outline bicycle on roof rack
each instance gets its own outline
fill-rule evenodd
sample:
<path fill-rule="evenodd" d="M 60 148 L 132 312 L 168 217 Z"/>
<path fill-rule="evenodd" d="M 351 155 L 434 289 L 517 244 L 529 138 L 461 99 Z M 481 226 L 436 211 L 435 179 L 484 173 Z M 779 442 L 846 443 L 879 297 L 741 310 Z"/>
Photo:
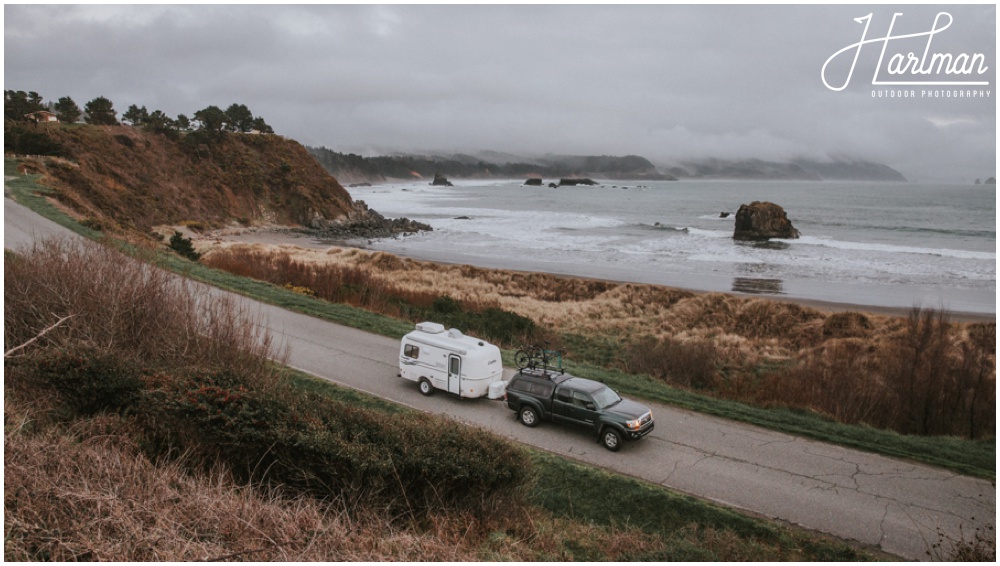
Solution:
<path fill-rule="evenodd" d="M 515 363 L 519 370 L 529 369 L 533 370 L 554 371 L 561 373 L 565 371 L 562 365 L 562 352 L 557 350 L 548 349 L 543 346 L 529 345 L 522 349 L 517 351 L 515 355 Z"/>

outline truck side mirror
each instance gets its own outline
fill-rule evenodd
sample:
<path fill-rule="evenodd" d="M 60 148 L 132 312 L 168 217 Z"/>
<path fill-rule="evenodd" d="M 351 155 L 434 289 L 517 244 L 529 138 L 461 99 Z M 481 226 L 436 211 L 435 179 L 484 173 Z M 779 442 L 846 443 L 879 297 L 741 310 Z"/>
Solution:
<path fill-rule="evenodd" d="M 585 404 L 585 408 L 588 410 L 592 410 L 590 411 L 596 410 L 596 407 L 594 403 L 590 402 L 586 402 Z"/>

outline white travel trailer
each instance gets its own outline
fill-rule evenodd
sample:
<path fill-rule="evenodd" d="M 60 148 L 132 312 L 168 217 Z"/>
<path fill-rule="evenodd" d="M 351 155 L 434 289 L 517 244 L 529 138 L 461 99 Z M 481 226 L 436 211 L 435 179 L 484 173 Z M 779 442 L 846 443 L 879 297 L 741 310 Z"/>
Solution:
<path fill-rule="evenodd" d="M 499 347 L 476 338 L 466 336 L 456 329 L 445 330 L 443 325 L 431 322 L 423 322 L 416 325 L 416 329 L 402 338 L 400 349 L 399 377 L 418 382 L 420 393 L 430 396 L 437 388 L 468 398 L 476 398 L 488 395 L 493 399 L 503 396 L 503 369 Z"/>

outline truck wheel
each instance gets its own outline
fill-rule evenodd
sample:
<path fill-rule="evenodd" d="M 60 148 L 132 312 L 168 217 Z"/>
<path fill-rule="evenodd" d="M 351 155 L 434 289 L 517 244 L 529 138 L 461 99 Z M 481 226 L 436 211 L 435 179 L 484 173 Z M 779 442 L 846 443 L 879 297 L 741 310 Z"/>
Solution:
<path fill-rule="evenodd" d="M 538 422 L 538 415 L 535 409 L 530 406 L 525 406 L 520 409 L 519 416 L 521 421 L 525 426 L 532 427 L 537 426 Z"/>
<path fill-rule="evenodd" d="M 606 428 L 602 433 L 601 438 L 601 442 L 604 446 L 606 448 L 611 451 L 618 451 L 623 443 L 622 435 L 613 428 Z"/>
<path fill-rule="evenodd" d="M 420 378 L 418 386 L 420 391 L 423 395 L 428 396 L 434 393 L 434 389 L 431 383 L 425 378 Z"/>

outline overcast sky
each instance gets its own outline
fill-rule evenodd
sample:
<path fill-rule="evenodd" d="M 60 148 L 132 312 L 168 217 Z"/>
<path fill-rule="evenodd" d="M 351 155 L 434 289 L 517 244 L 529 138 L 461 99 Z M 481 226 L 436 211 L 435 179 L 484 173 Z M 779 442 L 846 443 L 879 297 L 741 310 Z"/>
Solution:
<path fill-rule="evenodd" d="M 847 155 L 887 163 L 912 180 L 965 182 L 996 175 L 996 5 L 941 5 L 909 6 L 590 6 L 379 6 L 371 5 L 241 6 L 5 5 L 4 90 L 38 91 L 47 101 L 70 95 L 80 106 L 100 95 L 112 100 L 119 115 L 132 104 L 187 117 L 210 105 L 245 104 L 281 134 L 308 145 L 369 154 L 398 150 L 626 155 L 641 154 L 659 165 L 702 157 L 779 159 Z M 928 37 L 864 45 L 846 88 L 837 92 L 824 85 L 820 70 L 834 53 L 860 41 L 865 25 L 854 20 L 872 12 L 867 38 L 885 37 L 894 12 L 900 12 L 892 35 L 930 31 L 939 12 L 951 14 L 952 26 L 934 35 L 930 53 L 984 55 L 975 72 L 935 78 L 990 83 L 978 87 L 874 86 L 880 51 L 923 54 Z M 844 84 L 856 49 L 831 60 L 826 79 L 833 88 Z M 985 98 L 925 98 L 923 90 L 965 90 L 990 91 Z M 877 90 L 916 91 L 914 98 L 880 98 L 871 94 Z"/>

